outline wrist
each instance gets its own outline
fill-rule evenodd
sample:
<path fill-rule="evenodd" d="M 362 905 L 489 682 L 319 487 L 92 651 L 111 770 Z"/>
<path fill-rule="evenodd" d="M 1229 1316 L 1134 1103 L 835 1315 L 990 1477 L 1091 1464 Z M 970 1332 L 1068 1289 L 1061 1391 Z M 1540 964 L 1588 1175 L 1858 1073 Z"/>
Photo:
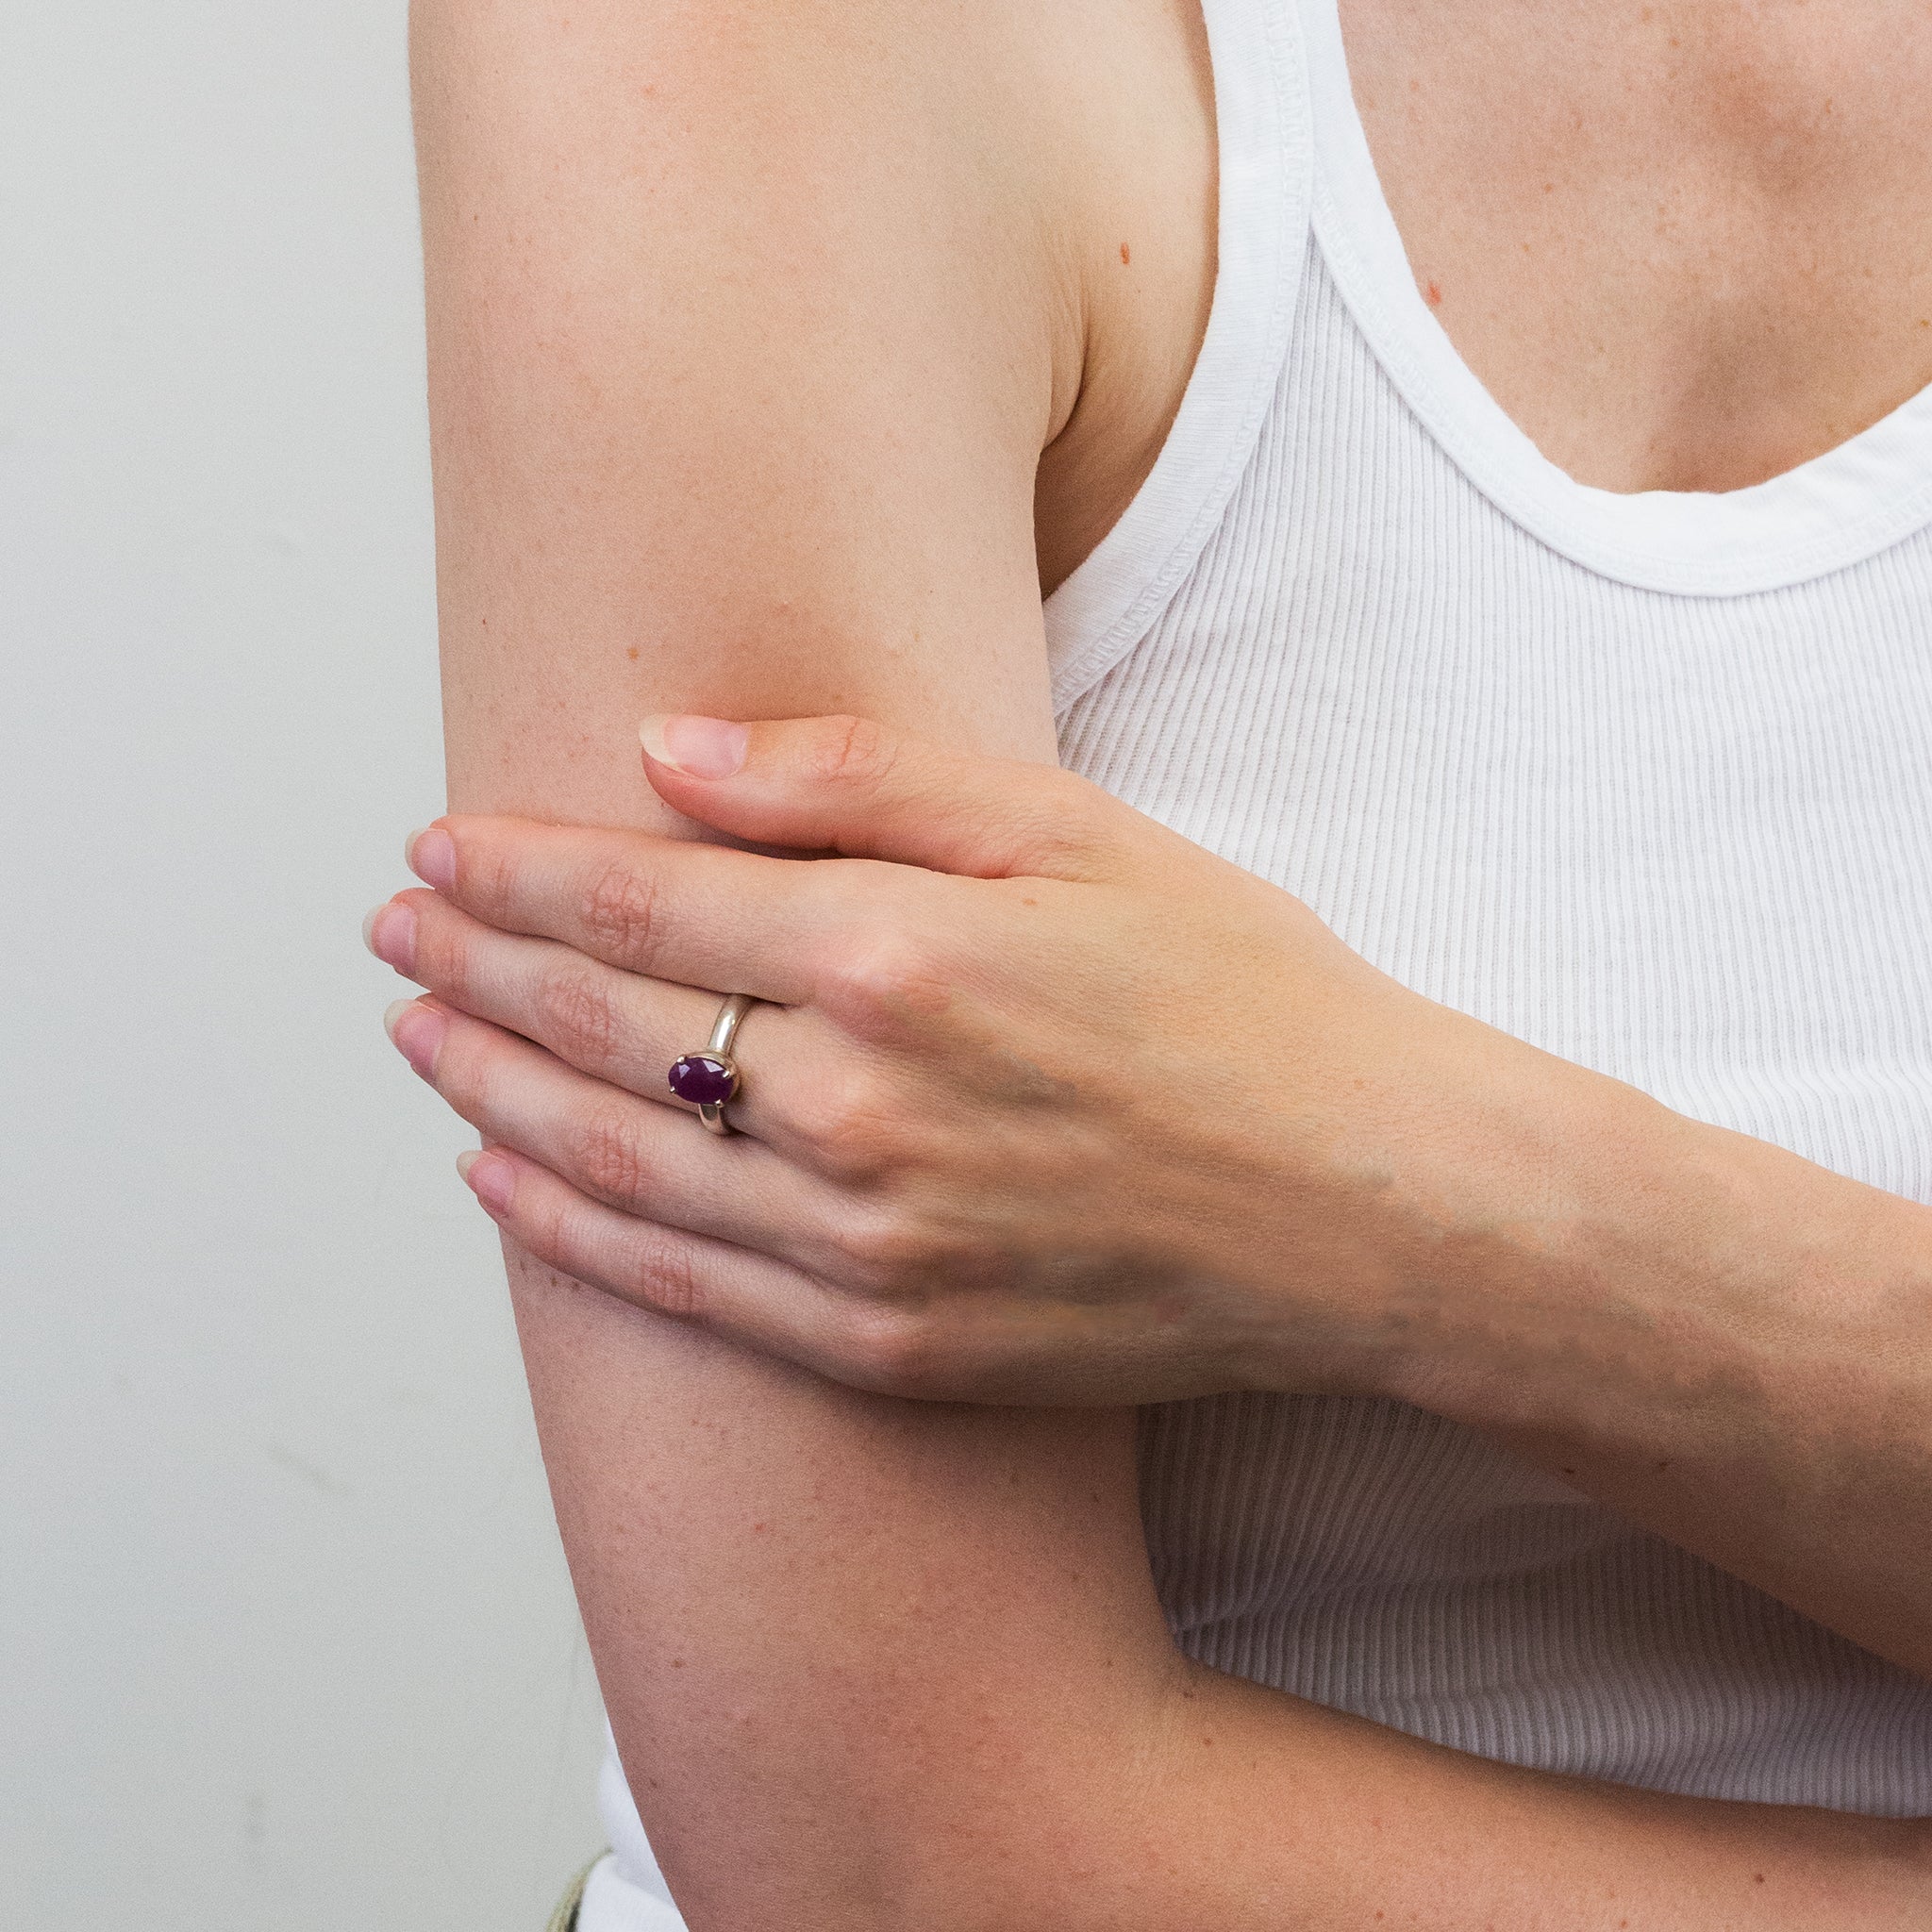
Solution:
<path fill-rule="evenodd" d="M 1433 1186 L 1441 1235 L 1429 1266 L 1391 1278 L 1385 1316 L 1408 1345 L 1386 1354 L 1379 1390 L 1478 1427 L 1656 1456 L 1693 1457 L 1750 1432 L 1816 1426 L 1857 1356 L 1858 1282 L 1870 1289 L 1885 1243 L 1885 1210 L 1919 1211 L 1760 1141 L 1684 1116 L 1634 1087 L 1507 1040 L 1487 1058 L 1463 1144 Z"/>
<path fill-rule="evenodd" d="M 1535 1429 L 1575 1423 L 1632 1380 L 1716 1368 L 1732 1344 L 1682 1292 L 1688 1279 L 1709 1280 L 1695 1259 L 1720 1251 L 1731 1211 L 1723 1176 L 1695 1177 L 1703 1159 L 1685 1133 L 1696 1126 L 1636 1088 L 1532 1049 L 1496 1052 L 1469 1132 L 1438 1187 L 1442 1232 L 1432 1271 L 1397 1290 L 1411 1345 L 1391 1363 L 1398 1383 L 1386 1391 L 1474 1426 Z"/>
<path fill-rule="evenodd" d="M 1435 1409 L 1502 1365 L 1516 1326 L 1564 1291 L 1574 1270 L 1604 1141 L 1631 1142 L 1675 1116 L 1639 1092 L 1386 982 L 1386 998 L 1358 1002 L 1330 1032 L 1339 1044 L 1332 1061 L 1275 1070 L 1268 1091 L 1282 1097 L 1241 1123 L 1252 1149 L 1239 1198 L 1201 1224 L 1203 1271 L 1237 1277 L 1251 1327 L 1244 1357 L 1247 1385 L 1282 1392 L 1334 1392 L 1404 1399 Z"/>
<path fill-rule="evenodd" d="M 1395 1397 L 1467 1422 L 1519 1423 L 1569 1412 L 1612 1365 L 1625 1371 L 1667 1346 L 1678 1364 L 1729 1355 L 1738 1337 L 1715 1322 L 1749 1242 L 1755 1176 L 1704 1128 L 1631 1086 L 1552 1056 L 1468 1017 L 1417 999 L 1357 1066 L 1348 1121 L 1329 1134 L 1319 1161 L 1309 1160 L 1306 1130 L 1280 1161 L 1291 1216 L 1261 1257 L 1274 1276 L 1264 1370 L 1269 1387 Z M 1685 1291 L 1694 1280 L 1709 1306 Z"/>

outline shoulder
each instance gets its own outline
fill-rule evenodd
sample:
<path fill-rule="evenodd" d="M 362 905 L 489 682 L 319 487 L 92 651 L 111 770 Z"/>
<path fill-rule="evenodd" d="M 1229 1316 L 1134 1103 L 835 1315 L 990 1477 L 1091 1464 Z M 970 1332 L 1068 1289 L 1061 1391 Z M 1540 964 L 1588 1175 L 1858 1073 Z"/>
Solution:
<path fill-rule="evenodd" d="M 476 167 L 441 170 L 425 192 L 487 179 L 500 214 L 507 174 L 528 218 L 517 244 L 536 284 L 620 275 L 637 301 L 661 294 L 713 327 L 740 306 L 774 334 L 780 319 L 804 331 L 811 353 L 877 358 L 882 338 L 944 346 L 927 375 L 959 383 L 997 376 L 1037 454 L 1070 424 L 1096 352 L 1119 368 L 1124 391 L 1173 355 L 1166 339 L 1193 333 L 1212 194 L 1211 118 L 1196 0 L 413 0 L 412 48 L 419 122 L 440 144 L 477 148 Z"/>
<path fill-rule="evenodd" d="M 754 268 L 771 294 L 808 282 L 858 285 L 875 263 L 892 263 L 896 287 L 916 294 L 912 275 L 957 282 L 976 273 L 991 249 L 1024 272 L 1024 242 L 1049 247 L 1056 223 L 1035 116 L 1025 110 L 1028 35 L 1019 9 L 1001 3 L 948 7 L 923 0 L 413 0 L 412 54 L 419 118 L 441 142 L 494 151 L 498 167 L 540 179 L 542 205 L 563 229 L 588 198 L 626 208 L 632 217 L 599 233 L 610 258 L 649 271 L 640 242 Z"/>

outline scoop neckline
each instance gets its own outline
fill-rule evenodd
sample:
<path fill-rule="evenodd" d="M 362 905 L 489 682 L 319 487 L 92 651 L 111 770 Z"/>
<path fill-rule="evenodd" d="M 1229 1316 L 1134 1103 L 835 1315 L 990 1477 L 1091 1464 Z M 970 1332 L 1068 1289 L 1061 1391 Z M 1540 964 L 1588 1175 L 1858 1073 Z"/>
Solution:
<path fill-rule="evenodd" d="M 1542 454 L 1474 374 L 1424 302 L 1378 176 L 1351 84 L 1337 0 L 1300 0 L 1315 140 L 1312 227 L 1327 268 L 1354 319 L 1410 408 L 1464 475 L 1511 520 L 1555 550 L 1603 575 L 1634 587 L 1690 595 L 1722 596 L 1788 588 L 1865 560 L 1932 523 L 1932 384 L 1843 443 L 1764 482 L 1724 492 L 1654 491 L 1624 494 L 1580 483 Z"/>

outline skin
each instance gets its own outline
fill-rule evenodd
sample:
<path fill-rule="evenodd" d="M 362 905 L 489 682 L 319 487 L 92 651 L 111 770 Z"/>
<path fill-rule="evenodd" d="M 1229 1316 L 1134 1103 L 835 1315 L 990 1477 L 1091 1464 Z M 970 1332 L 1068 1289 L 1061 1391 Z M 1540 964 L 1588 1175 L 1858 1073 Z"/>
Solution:
<path fill-rule="evenodd" d="M 448 819 L 412 841 L 411 865 L 431 884 L 375 916 L 374 949 L 438 996 L 391 1016 L 397 1045 L 495 1148 L 466 1177 L 515 1239 L 570 1274 L 856 1386 L 898 1395 L 985 1403 L 1147 1403 L 1241 1388 L 1405 1398 L 1505 1437 L 1655 1526 L 1906 1667 L 1932 1674 L 1932 1212 L 1745 1136 L 1710 1126 L 1409 991 L 1354 955 L 1302 905 L 1064 773 L 940 752 L 851 718 L 742 726 L 684 717 L 653 724 L 653 784 L 688 815 L 760 845 L 846 856 L 801 859 L 498 819 Z M 757 1081 L 731 1108 L 739 1137 L 693 1136 L 663 1069 L 707 1031 L 724 980 L 767 1003 L 740 1031 Z M 1242 1041 L 1241 1077 L 1202 1103 L 1232 1037 Z"/>
<path fill-rule="evenodd" d="M 1817 0 L 1340 0 L 1354 93 L 1418 283 L 1464 359 L 1542 453 L 1580 481 L 1610 490 L 1724 491 L 1757 483 L 1844 441 L 1932 382 L 1932 198 L 1924 159 L 1932 75 L 1932 29 L 1916 0 L 1817 5 Z"/>
<path fill-rule="evenodd" d="M 697 822 L 778 846 L 797 823 L 732 822 L 641 763 L 611 719 L 666 708 L 764 719 L 853 712 L 955 753 L 1051 763 L 1039 600 L 1132 495 L 1178 399 L 1211 284 L 1211 162 L 1197 23 L 1168 4 L 916 11 L 882 1 L 740 8 L 419 0 L 415 23 L 451 785 L 458 855 L 483 813 L 691 838 Z M 1406 1922 L 1440 1926 L 1807 1926 L 1922 1924 L 1932 1890 L 1923 1826 L 1662 1798 L 1467 1759 L 1186 1664 L 1174 1654 L 1145 1572 L 1126 1413 L 914 1401 L 846 1386 L 730 1334 L 597 1291 L 540 1259 L 539 1167 L 525 1165 L 506 1249 L 547 1466 L 607 1702 L 644 1821 L 691 1926 L 1293 1927 Z M 1321 1379 L 1346 1387 L 1433 1360 L 1445 1412 L 1565 1356 L 1606 1254 L 1586 1199 L 1557 1267 L 1507 1277 L 1526 1316 L 1500 1337 L 1435 1306 L 1431 1348 L 1370 1344 L 1333 1319 Z M 1629 1345 L 1643 1322 L 1585 1338 L 1621 1370 L 1584 1428 L 1598 1492 L 1716 1516 L 1694 1482 L 1670 1506 L 1641 1418 L 1681 1366 Z M 1877 1208 L 1869 1226 L 1807 1183 L 1762 1282 L 1734 1264 L 1729 1312 L 1774 1286 L 1779 1340 L 1799 1337 L 1823 1235 L 1858 1223 L 1840 1307 L 1908 1274 Z M 1659 1308 L 1726 1239 L 1725 1196 L 1792 1184 L 1702 1148 L 1708 1186 L 1609 1242 Z M 1757 1413 L 1734 1494 L 1763 1522 L 1790 1473 L 1769 1457 L 1788 1416 L 1734 1374 L 1684 1422 L 1710 1471 Z M 1438 1225 L 1519 1217 L 1525 1174 L 1566 1173 L 1550 1113 L 1519 1115 L 1543 1145 L 1413 1181 Z M 491 977 L 458 858 L 449 898 L 409 895 L 420 941 Z M 425 1068 L 468 1040 L 475 1064 L 564 1078 L 562 1062 L 451 1010 Z M 1923 1641 L 1891 1580 L 1866 1574 L 1843 1626 Z M 1675 1131 L 1634 1106 L 1611 1141 L 1640 1181 Z M 1847 1367 L 1803 1347 L 1785 1410 L 1805 1417 Z M 1547 1376 L 1501 1425 L 1532 1441 L 1562 1409 Z M 1407 1052 L 1407 1007 L 1324 955 Z M 925 1345 L 866 1357 L 875 1386 L 937 1359 Z M 643 1101 L 686 1141 L 684 1158 L 748 1154 Z M 1819 1510 L 1804 1510 L 1791 1574 L 1818 1568 Z M 1317 966 L 1321 937 L 1242 911 Z M 1833 1494 L 1870 1451 L 1860 1436 L 1827 1471 Z M 1121 1224 L 1178 1281 L 1188 1257 Z M 773 1322 L 777 1297 L 740 1297 L 738 1323 Z M 534 1102 L 497 1124 L 534 1133 Z M 1919 1508 L 1906 1481 L 1882 1507 Z"/>

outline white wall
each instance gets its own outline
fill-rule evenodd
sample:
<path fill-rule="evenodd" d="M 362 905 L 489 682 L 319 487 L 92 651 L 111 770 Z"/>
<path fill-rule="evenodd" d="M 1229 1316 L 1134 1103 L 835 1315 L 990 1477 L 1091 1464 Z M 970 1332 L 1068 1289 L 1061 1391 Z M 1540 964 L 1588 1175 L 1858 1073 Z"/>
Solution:
<path fill-rule="evenodd" d="M 85 1932 L 536 1932 L 569 1871 L 597 1846 L 590 1802 L 597 1705 L 542 1488 L 491 1235 L 450 1167 L 465 1134 L 386 1046 L 377 1017 L 398 984 L 358 947 L 360 913 L 404 880 L 400 838 L 441 808 L 419 289 L 401 0 L 19 0 L 0 25 L 0 1926 Z"/>

